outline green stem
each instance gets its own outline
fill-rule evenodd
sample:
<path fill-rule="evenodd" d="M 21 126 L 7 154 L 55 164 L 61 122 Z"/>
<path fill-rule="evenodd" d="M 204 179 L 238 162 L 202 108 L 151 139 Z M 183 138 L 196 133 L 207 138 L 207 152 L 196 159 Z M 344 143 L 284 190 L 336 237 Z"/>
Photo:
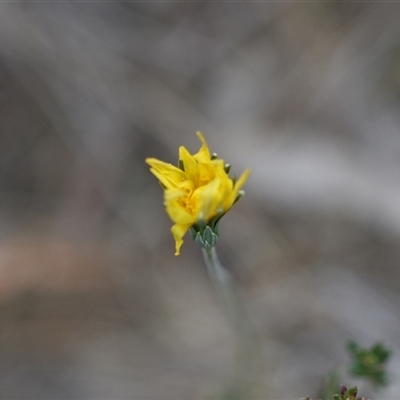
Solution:
<path fill-rule="evenodd" d="M 235 280 L 229 271 L 223 267 L 218 258 L 215 248 L 208 246 L 202 249 L 208 273 L 216 291 L 224 308 L 230 323 L 236 335 L 236 339 L 237 343 L 236 348 L 237 366 L 238 366 L 236 382 L 238 386 L 236 391 L 240 398 L 249 390 L 249 386 L 254 384 L 257 371 L 259 374 L 261 356 L 260 345 L 254 334 Z"/>
<path fill-rule="evenodd" d="M 244 307 L 239 295 L 237 286 L 230 272 L 222 266 L 218 258 L 215 247 L 208 247 L 202 249 L 209 276 L 224 308 L 230 323 L 236 332 L 242 336 L 243 332 L 248 330 L 247 316 L 245 312 Z"/>

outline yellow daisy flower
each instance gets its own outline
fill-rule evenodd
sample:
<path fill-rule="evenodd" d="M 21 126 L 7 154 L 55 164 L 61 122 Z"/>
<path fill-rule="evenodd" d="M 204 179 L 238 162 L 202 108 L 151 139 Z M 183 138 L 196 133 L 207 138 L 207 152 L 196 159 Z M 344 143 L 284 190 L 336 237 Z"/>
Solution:
<path fill-rule="evenodd" d="M 147 158 L 146 163 L 151 166 L 150 171 L 157 177 L 164 189 L 164 202 L 167 212 L 174 224 L 171 231 L 176 243 L 176 250 L 175 255 L 179 255 L 184 236 L 191 226 L 197 231 L 208 225 L 212 228 L 214 232 L 218 221 L 232 206 L 243 193 L 240 189 L 249 177 L 250 170 L 246 169 L 238 180 L 228 177 L 229 165 L 225 164 L 223 160 L 210 153 L 208 146 L 202 134 L 197 132 L 198 137 L 202 143 L 200 150 L 192 155 L 183 145 L 179 149 L 179 168 L 154 158 Z"/>

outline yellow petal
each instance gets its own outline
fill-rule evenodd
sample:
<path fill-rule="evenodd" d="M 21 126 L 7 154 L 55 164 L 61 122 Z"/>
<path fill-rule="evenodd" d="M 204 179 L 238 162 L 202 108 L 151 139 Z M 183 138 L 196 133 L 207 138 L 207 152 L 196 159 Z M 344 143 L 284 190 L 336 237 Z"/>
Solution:
<path fill-rule="evenodd" d="M 185 179 L 185 175 L 183 171 L 176 167 L 171 164 L 164 162 L 154 158 L 147 158 L 146 163 L 151 166 L 150 170 L 157 178 L 161 183 L 161 184 L 167 188 L 172 188 L 178 186 L 181 181 Z"/>
<path fill-rule="evenodd" d="M 206 162 L 210 160 L 211 158 L 210 150 L 209 149 L 206 141 L 204 137 L 201 132 L 197 131 L 196 134 L 199 139 L 202 143 L 202 147 L 200 148 L 199 152 L 193 155 L 194 158 L 198 161 L 202 162 Z"/>
<path fill-rule="evenodd" d="M 246 169 L 242 174 L 238 180 L 236 182 L 232 191 L 231 190 L 231 194 L 225 203 L 225 207 L 228 209 L 232 206 L 237 198 L 239 191 L 244 184 L 247 180 L 250 175 L 251 171 L 250 169 Z"/>
<path fill-rule="evenodd" d="M 164 192 L 164 199 L 165 203 L 167 203 L 178 198 L 181 198 L 188 195 L 188 191 L 183 188 L 172 188 L 170 189 L 166 189 Z"/>
<path fill-rule="evenodd" d="M 199 162 L 198 166 L 199 174 L 199 179 L 197 187 L 202 187 L 200 186 L 206 185 L 213 180 L 216 176 L 216 170 L 215 161 L 213 161 L 209 160 L 207 163 Z"/>
<path fill-rule="evenodd" d="M 194 196 L 198 197 L 199 206 L 197 212 L 197 218 L 201 216 L 207 221 L 214 217 L 217 213 L 217 209 L 219 208 L 221 204 L 222 194 L 220 190 L 220 179 L 215 179 L 208 184 L 199 188 L 195 191 Z"/>
<path fill-rule="evenodd" d="M 191 181 L 186 179 L 178 184 L 178 188 L 184 190 L 188 193 L 191 193 L 195 188 L 194 182 Z"/>
<path fill-rule="evenodd" d="M 186 178 L 187 179 L 193 182 L 195 186 L 198 186 L 199 178 L 199 167 L 198 163 L 194 157 L 188 151 L 183 145 L 179 149 L 179 159 L 183 164 L 184 171 Z"/>
<path fill-rule="evenodd" d="M 178 256 L 180 253 L 180 249 L 184 241 L 183 242 L 183 237 L 186 233 L 191 225 L 188 225 L 176 224 L 172 226 L 171 231 L 175 241 L 175 256 Z"/>
<path fill-rule="evenodd" d="M 238 192 L 247 180 L 250 175 L 251 171 L 250 169 L 246 169 L 242 174 L 238 180 L 236 182 L 234 188 L 236 194 L 236 196 Z"/>
<path fill-rule="evenodd" d="M 193 225 L 196 221 L 196 216 L 192 215 L 185 204 L 182 204 L 181 199 L 177 198 L 179 199 L 168 200 L 165 202 L 166 210 L 172 221 L 178 224 L 189 225 Z"/>

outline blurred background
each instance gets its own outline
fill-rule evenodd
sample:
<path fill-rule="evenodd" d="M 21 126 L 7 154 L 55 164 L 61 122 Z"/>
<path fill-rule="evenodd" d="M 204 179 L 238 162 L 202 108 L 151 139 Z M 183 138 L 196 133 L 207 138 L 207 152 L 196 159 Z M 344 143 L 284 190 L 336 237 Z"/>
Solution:
<path fill-rule="evenodd" d="M 263 362 L 257 371 L 260 387 L 257 399 L 295 399 L 308 395 L 316 398 L 321 376 L 348 361 L 344 344 L 351 338 L 366 346 L 382 340 L 393 350 L 390 387 L 378 394 L 380 399 L 400 399 L 400 278 L 400 4 L 386 2 L 82 2 L 2 3 L 0 12 L 0 399 L 218 399 L 234 377 L 234 338 L 205 272 L 200 249 L 187 237 L 180 256 L 175 258 L 169 220 L 162 206 L 162 191 L 143 160 L 150 155 L 175 164 L 180 144 L 195 153 L 200 145 L 194 132 L 203 131 L 212 151 L 232 164 L 237 176 L 248 166 L 252 169 L 245 196 L 222 221 L 218 250 L 221 259 L 238 281 L 261 345 Z"/>

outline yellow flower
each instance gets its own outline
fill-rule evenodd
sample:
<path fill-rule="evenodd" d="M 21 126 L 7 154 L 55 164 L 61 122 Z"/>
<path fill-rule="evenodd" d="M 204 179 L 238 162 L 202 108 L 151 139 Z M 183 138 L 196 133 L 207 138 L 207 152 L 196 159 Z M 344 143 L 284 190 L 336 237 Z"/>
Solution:
<path fill-rule="evenodd" d="M 175 255 L 179 255 L 184 236 L 190 227 L 194 227 L 198 224 L 203 225 L 207 224 L 214 220 L 214 227 L 221 216 L 227 212 L 241 195 L 240 190 L 250 174 L 250 170 L 246 169 L 237 181 L 229 177 L 228 172 L 229 166 L 222 160 L 211 155 L 207 144 L 202 134 L 197 132 L 198 137 L 202 143 L 200 150 L 192 155 L 183 145 L 179 149 L 179 168 L 154 158 L 147 158 L 146 163 L 151 166 L 150 171 L 157 177 L 164 189 L 164 202 L 167 212 L 174 224 L 171 231 L 176 243 L 176 250 Z"/>

